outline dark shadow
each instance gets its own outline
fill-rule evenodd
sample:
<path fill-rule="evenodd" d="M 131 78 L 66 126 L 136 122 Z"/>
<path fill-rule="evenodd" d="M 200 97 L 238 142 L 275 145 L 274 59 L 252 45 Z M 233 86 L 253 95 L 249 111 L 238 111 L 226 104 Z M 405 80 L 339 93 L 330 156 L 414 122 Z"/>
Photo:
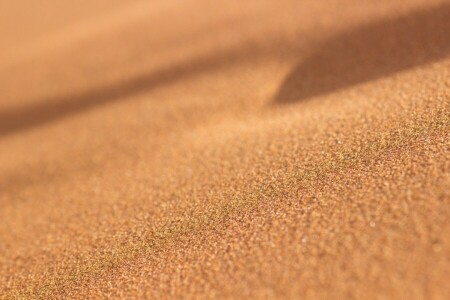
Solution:
<path fill-rule="evenodd" d="M 152 90 L 152 89 L 169 84 L 174 83 L 184 78 L 198 75 L 213 69 L 233 64 L 244 59 L 253 57 L 251 49 L 241 49 L 241 50 L 225 52 L 219 51 L 212 55 L 196 59 L 157 71 L 141 75 L 95 89 L 58 97 L 36 101 L 36 104 L 21 108 L 0 111 L 0 137 L 46 123 L 61 118 L 65 116 L 74 114 L 102 105 L 124 99 L 129 96 Z"/>
<path fill-rule="evenodd" d="M 436 7 L 413 12 L 408 15 L 398 18 L 379 21 L 357 28 L 334 37 L 319 45 L 314 52 L 291 71 L 281 85 L 275 97 L 276 103 L 290 103 L 303 100 L 361 83 L 386 76 L 413 67 L 441 59 L 448 55 L 450 51 L 450 4 L 443 4 Z"/>

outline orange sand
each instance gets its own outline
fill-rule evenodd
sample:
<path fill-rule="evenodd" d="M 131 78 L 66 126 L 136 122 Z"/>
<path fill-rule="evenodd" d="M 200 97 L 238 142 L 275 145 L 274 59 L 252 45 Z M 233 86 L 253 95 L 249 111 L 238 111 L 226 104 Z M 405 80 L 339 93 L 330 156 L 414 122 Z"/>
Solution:
<path fill-rule="evenodd" d="M 89 0 L 67 1 L 0 0 L 0 279 L 0 299 L 172 298 L 295 299 L 313 298 L 364 299 L 450 299 L 450 5 L 449 1 L 434 0 L 353 0 L 251 1 L 161 0 L 149 1 Z"/>

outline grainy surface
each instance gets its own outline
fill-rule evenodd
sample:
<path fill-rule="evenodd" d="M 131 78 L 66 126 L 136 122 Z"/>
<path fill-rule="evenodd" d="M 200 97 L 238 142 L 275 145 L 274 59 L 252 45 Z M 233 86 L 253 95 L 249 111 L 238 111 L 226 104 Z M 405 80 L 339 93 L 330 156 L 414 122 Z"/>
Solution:
<path fill-rule="evenodd" d="M 40 1 L 0 1 L 0 298 L 10 299 L 169 298 L 297 299 L 301 298 L 374 299 L 450 299 L 450 255 L 450 2 L 434 0 L 387 0 L 217 1 L 196 0 L 178 1 Z"/>

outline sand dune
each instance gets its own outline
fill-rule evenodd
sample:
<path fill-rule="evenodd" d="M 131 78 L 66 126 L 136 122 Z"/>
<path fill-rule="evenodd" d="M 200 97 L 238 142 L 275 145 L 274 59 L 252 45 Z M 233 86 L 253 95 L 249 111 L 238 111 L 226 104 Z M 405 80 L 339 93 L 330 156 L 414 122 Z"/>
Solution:
<path fill-rule="evenodd" d="M 450 295 L 450 176 L 450 2 L 435 0 L 228 1 L 221 3 L 206 1 L 45 1 L 0 1 L 0 163 L 0 299 L 179 298 L 219 298 L 266 299 L 331 298 L 448 299 Z"/>

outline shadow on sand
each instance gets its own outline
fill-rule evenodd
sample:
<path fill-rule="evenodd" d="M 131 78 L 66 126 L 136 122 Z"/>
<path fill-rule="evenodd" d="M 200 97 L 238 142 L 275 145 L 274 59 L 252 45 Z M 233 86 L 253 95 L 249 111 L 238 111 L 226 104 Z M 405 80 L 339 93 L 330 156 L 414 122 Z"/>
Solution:
<path fill-rule="evenodd" d="M 450 51 L 450 4 L 443 4 L 432 8 L 415 12 L 399 18 L 377 21 L 344 33 L 327 40 L 318 46 L 309 57 L 299 63 L 286 77 L 275 96 L 275 103 L 292 103 L 382 77 L 410 68 L 441 59 L 448 55 Z"/>
<path fill-rule="evenodd" d="M 45 99 L 40 99 L 36 104 L 21 108 L 0 111 L 0 137 L 24 130 L 74 114 L 99 106 L 118 101 L 125 100 L 130 96 L 149 91 L 164 85 L 175 83 L 187 77 L 197 76 L 213 69 L 224 67 L 237 63 L 243 60 L 251 58 L 251 49 L 241 49 L 236 51 L 220 51 L 214 54 L 195 59 L 146 74 L 141 74 L 122 81 L 88 90 L 74 93 L 68 95 Z"/>
<path fill-rule="evenodd" d="M 289 103 L 302 100 L 391 74 L 396 72 L 443 58 L 450 52 L 450 4 L 445 4 L 426 10 L 420 11 L 395 19 L 382 20 L 344 33 L 324 42 L 307 58 L 294 68 L 281 85 L 275 97 L 276 103 Z M 36 104 L 25 107 L 0 111 L 0 137 L 47 123 L 65 116 L 75 114 L 105 104 L 126 99 L 126 97 L 144 92 L 194 76 L 204 73 L 210 70 L 241 62 L 253 58 L 255 49 L 245 49 L 241 51 L 219 52 L 209 56 L 202 57 L 161 70 L 139 75 L 113 84 L 57 97 L 36 101 Z"/>

